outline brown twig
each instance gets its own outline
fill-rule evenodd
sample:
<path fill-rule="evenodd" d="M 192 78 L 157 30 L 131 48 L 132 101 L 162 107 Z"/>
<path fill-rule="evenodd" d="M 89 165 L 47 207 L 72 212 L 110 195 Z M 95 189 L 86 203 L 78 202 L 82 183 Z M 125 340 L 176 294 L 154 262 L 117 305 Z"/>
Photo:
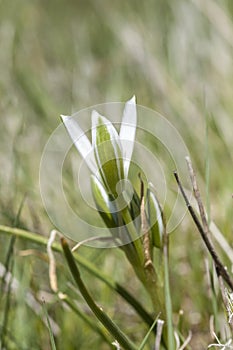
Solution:
<path fill-rule="evenodd" d="M 186 157 L 186 161 L 187 163 L 191 181 L 193 188 L 194 195 L 198 205 L 201 219 L 203 227 L 203 229 L 208 239 L 210 240 L 210 233 L 209 226 L 207 221 L 204 207 L 202 202 L 200 193 L 197 182 L 195 173 L 192 164 L 190 157 Z M 224 305 L 227 311 L 229 306 L 228 300 L 226 294 L 226 290 L 224 286 L 223 278 L 221 274 L 218 274 L 218 280 L 221 293 Z M 229 323 L 231 328 L 232 331 L 233 329 L 233 324 L 232 319 Z"/>
<path fill-rule="evenodd" d="M 222 277 L 229 287 L 230 287 L 231 291 L 233 291 L 233 282 L 224 266 L 220 260 L 211 241 L 209 240 L 208 235 L 204 228 L 200 222 L 193 208 L 189 202 L 179 178 L 178 174 L 175 170 L 174 175 L 176 180 L 179 188 L 184 199 L 188 209 L 204 242 L 209 252 L 212 257 L 215 264 L 216 271 L 218 276 L 222 276 Z"/>

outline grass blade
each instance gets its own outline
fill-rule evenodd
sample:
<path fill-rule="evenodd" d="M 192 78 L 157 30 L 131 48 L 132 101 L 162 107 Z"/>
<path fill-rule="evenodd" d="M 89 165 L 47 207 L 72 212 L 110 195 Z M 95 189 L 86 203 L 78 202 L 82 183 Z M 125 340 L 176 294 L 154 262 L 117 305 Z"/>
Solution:
<path fill-rule="evenodd" d="M 164 278 L 165 298 L 166 315 L 167 327 L 167 342 L 168 350 L 174 350 L 175 348 L 174 333 L 173 329 L 172 314 L 172 306 L 170 290 L 169 274 L 168 255 L 168 237 L 166 232 L 165 231 L 164 240 L 165 238 L 164 247 Z"/>
<path fill-rule="evenodd" d="M 130 304 L 145 323 L 149 326 L 153 323 L 153 319 L 151 316 L 138 301 L 133 295 L 126 290 L 123 286 L 116 282 L 108 276 L 103 273 L 103 272 L 98 270 L 93 264 L 88 261 L 83 257 L 77 254 L 72 255 L 76 261 L 84 268 L 90 273 L 98 279 L 105 283 L 108 287 L 116 292 Z M 14 235 L 18 238 L 24 239 L 37 244 L 41 245 L 45 247 L 47 246 L 48 239 L 45 237 L 36 233 L 20 229 L 7 226 L 0 225 L 0 234 Z M 52 246 L 52 249 L 57 252 L 62 252 L 62 248 L 58 243 L 54 242 Z"/>
<path fill-rule="evenodd" d="M 131 341 L 110 318 L 107 314 L 105 314 L 103 310 L 99 307 L 97 305 L 89 293 L 81 278 L 80 274 L 72 254 L 66 240 L 62 237 L 61 242 L 65 257 L 69 266 L 70 271 L 83 297 L 92 311 L 99 320 L 113 337 L 114 339 L 118 341 L 121 346 L 126 350 L 137 350 L 137 348 Z"/>
<path fill-rule="evenodd" d="M 152 325 L 144 338 L 138 350 L 143 350 L 149 337 L 149 336 L 153 330 L 158 320 L 159 316 L 159 314 L 154 321 Z"/>
<path fill-rule="evenodd" d="M 45 304 L 44 300 L 43 303 L 43 309 L 46 317 L 49 333 L 50 340 L 51 344 L 51 348 L 52 350 L 56 350 L 56 347 L 54 338 L 50 323 L 47 310 Z"/>

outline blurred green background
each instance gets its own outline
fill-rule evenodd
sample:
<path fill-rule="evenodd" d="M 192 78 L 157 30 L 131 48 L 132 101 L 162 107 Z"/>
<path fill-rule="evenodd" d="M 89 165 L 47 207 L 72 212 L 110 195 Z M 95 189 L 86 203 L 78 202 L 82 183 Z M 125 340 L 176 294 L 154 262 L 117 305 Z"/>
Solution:
<path fill-rule="evenodd" d="M 155 109 L 173 123 L 187 144 L 196 169 L 208 212 L 230 244 L 233 243 L 232 203 L 233 181 L 232 173 L 233 147 L 232 127 L 233 101 L 233 2 L 229 0 L 168 0 L 126 1 L 89 0 L 85 1 L 1 0 L 0 5 L 0 171 L 0 224 L 13 226 L 21 201 L 25 198 L 20 218 L 16 225 L 48 236 L 52 226 L 43 207 L 39 190 L 39 168 L 41 156 L 47 139 L 60 122 L 59 115 L 72 113 L 89 106 L 99 103 L 128 100 L 134 93 L 137 97 L 137 103 Z M 48 270 L 45 251 L 26 242 L 16 242 L 14 257 L 14 276 L 21 282 L 12 297 L 8 323 L 8 349 L 50 349 L 48 331 L 41 320 L 41 314 L 37 315 L 26 303 L 26 291 L 31 290 L 37 300 L 41 301 L 41 294 L 45 294 L 50 313 L 60 330 L 56 340 L 58 349 L 76 349 L 105 348 L 100 339 L 79 319 L 55 300 L 49 289 Z M 184 309 L 185 329 L 193 331 L 193 345 L 202 343 L 202 349 L 210 341 L 209 322 L 213 309 L 207 289 L 203 244 L 187 215 L 185 220 L 172 236 L 171 272 L 174 312 Z M 132 272 L 118 251 L 107 252 L 83 247 L 80 252 L 115 279 L 123 282 L 130 280 L 129 288 L 144 301 L 146 296 L 132 276 Z M 88 281 L 98 300 L 131 336 L 140 340 L 146 330 L 140 326 L 140 320 L 107 288 L 96 281 L 95 285 Z M 0 262 L 4 264 L 10 239 L 1 234 L 0 239 Z M 68 273 L 60 260 L 60 284 L 68 289 L 66 280 Z M 3 293 L 0 303 L 1 312 L 6 301 Z M 85 305 L 77 295 L 82 309 L 86 310 Z M 33 247 L 36 251 L 29 253 Z"/>

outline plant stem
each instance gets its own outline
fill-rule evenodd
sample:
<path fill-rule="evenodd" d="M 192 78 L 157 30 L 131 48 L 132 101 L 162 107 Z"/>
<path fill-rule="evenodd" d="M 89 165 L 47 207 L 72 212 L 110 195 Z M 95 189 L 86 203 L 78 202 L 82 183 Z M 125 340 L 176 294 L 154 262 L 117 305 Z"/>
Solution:
<path fill-rule="evenodd" d="M 153 265 L 146 266 L 146 259 L 145 254 L 143 250 L 143 244 L 141 239 L 138 235 L 131 218 L 130 214 L 127 209 L 122 211 L 122 216 L 132 238 L 135 249 L 135 254 L 132 256 L 129 251 L 127 245 L 123 248 L 137 276 L 142 283 L 145 288 L 150 296 L 155 314 L 161 313 L 162 317 L 165 317 L 164 307 L 162 302 L 163 298 L 163 291 L 159 286 L 158 279 Z"/>
<path fill-rule="evenodd" d="M 121 213 L 128 230 L 130 234 L 130 236 L 134 245 L 138 256 L 140 266 L 142 263 L 143 265 L 144 258 L 142 246 L 140 237 L 138 234 L 132 221 L 132 219 L 128 210 L 128 208 L 125 208 Z"/>

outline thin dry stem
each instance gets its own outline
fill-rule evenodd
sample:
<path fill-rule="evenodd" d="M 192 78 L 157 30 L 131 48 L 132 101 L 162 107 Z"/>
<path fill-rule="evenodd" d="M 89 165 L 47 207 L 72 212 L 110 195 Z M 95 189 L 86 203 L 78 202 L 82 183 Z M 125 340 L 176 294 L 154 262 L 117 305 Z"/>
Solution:
<path fill-rule="evenodd" d="M 58 292 L 57 280 L 56 269 L 56 263 L 54 255 L 52 249 L 52 245 L 56 237 L 57 232 L 56 230 L 52 230 L 47 244 L 47 251 L 49 259 L 49 276 L 50 286 L 53 292 L 56 293 Z"/>
<path fill-rule="evenodd" d="M 189 333 L 187 337 L 182 345 L 179 349 L 180 350 L 184 350 L 190 342 L 192 338 L 192 333 L 190 330 Z"/>
<path fill-rule="evenodd" d="M 73 252 L 79 249 L 81 246 L 86 244 L 90 242 L 96 241 L 109 242 L 113 242 L 115 241 L 113 237 L 102 237 L 96 236 L 94 237 L 88 238 L 84 240 L 79 242 L 73 247 L 71 251 Z"/>
<path fill-rule="evenodd" d="M 187 163 L 191 181 L 193 188 L 194 195 L 198 205 L 201 219 L 204 230 L 207 236 L 208 235 L 209 237 L 209 226 L 207 221 L 204 207 L 202 202 L 200 193 L 197 182 L 195 173 L 192 165 L 191 160 L 189 157 L 186 157 L 186 161 Z"/>
<path fill-rule="evenodd" d="M 154 350 L 159 350 L 161 345 L 162 329 L 163 331 L 164 321 L 160 319 L 159 319 L 157 323 L 157 329 L 155 343 Z"/>
<path fill-rule="evenodd" d="M 230 288 L 232 292 L 233 290 L 233 282 L 231 278 L 226 269 L 220 260 L 217 254 L 213 245 L 209 239 L 207 234 L 201 223 L 198 218 L 186 195 L 177 173 L 178 172 L 174 172 L 174 175 L 177 182 L 179 188 L 184 199 L 188 209 L 191 215 L 206 246 L 214 261 L 217 274 L 219 276 L 221 275 L 224 280 L 228 285 Z"/>

